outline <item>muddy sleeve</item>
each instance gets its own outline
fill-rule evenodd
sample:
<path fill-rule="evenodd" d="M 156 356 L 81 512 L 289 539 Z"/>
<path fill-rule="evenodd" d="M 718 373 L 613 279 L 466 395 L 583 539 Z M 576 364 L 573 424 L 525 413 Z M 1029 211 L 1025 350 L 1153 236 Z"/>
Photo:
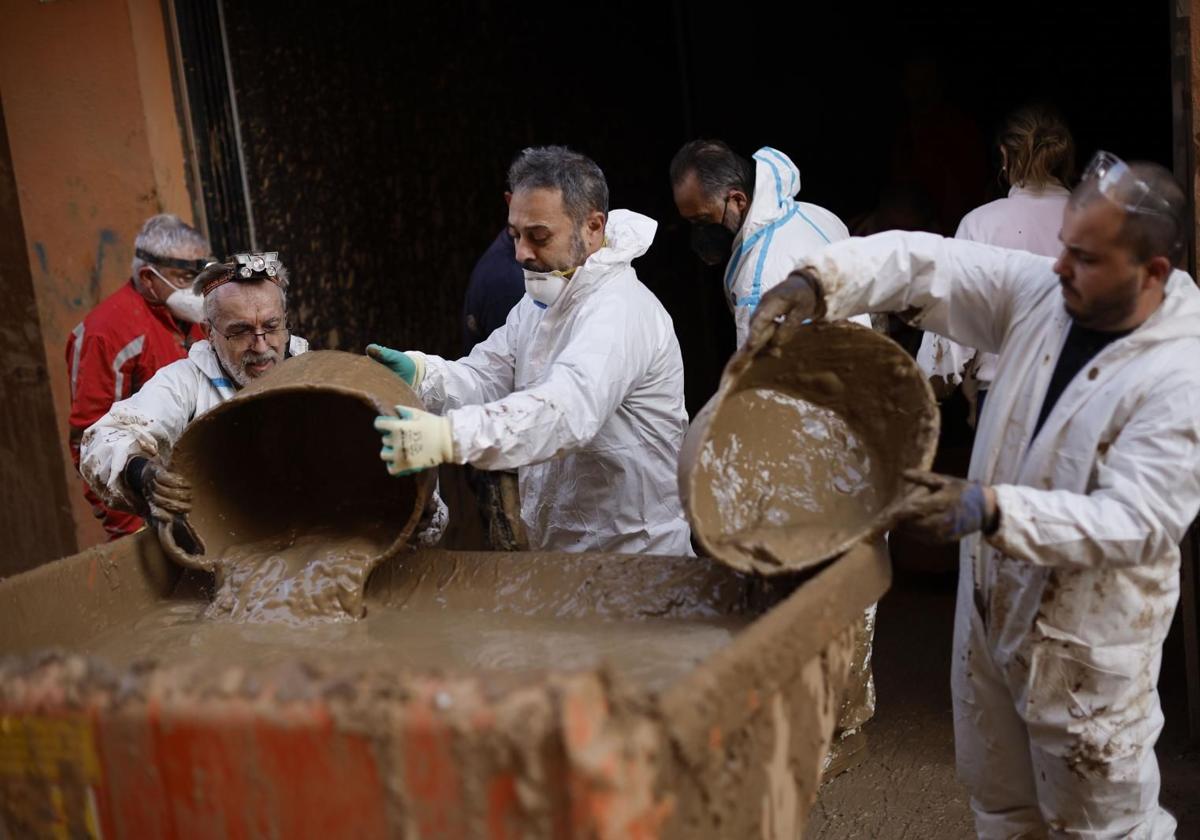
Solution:
<path fill-rule="evenodd" d="M 81 444 L 80 472 L 84 479 L 108 506 L 124 510 L 134 510 L 134 494 L 125 484 L 124 469 L 130 458 L 137 457 L 168 459 L 171 450 L 195 412 L 200 378 L 193 364 L 185 359 L 163 367 L 133 396 L 112 405 L 108 412 L 84 432 Z"/>
<path fill-rule="evenodd" d="M 519 316 L 517 305 L 511 312 L 506 323 L 493 331 L 489 337 L 475 346 L 469 355 L 454 362 L 437 356 L 424 354 L 425 374 L 418 391 L 429 410 L 443 412 L 469 405 L 477 405 L 497 400 L 511 393 L 514 388 L 515 364 L 513 349 Z"/>
<path fill-rule="evenodd" d="M 551 363 L 545 377 L 536 386 L 479 406 L 467 406 L 450 413 L 456 460 L 489 470 L 514 468 L 541 462 L 588 444 L 647 372 L 658 344 L 662 339 L 647 316 L 628 301 L 608 297 L 590 312 L 586 323 L 574 329 L 570 342 Z"/>
<path fill-rule="evenodd" d="M 436 484 L 426 505 L 416 529 L 416 542 L 423 547 L 432 547 L 437 545 L 441 540 L 448 524 L 449 512 L 446 504 L 440 495 L 440 484 Z"/>
<path fill-rule="evenodd" d="M 1068 438 L 1057 444 L 1064 459 L 1087 454 L 1094 458 L 1093 489 L 1087 494 L 1004 484 L 996 487 L 1001 526 L 988 540 L 999 550 L 1012 557 L 1041 566 L 1087 568 L 1139 565 L 1171 554 L 1200 509 L 1200 381 L 1160 388 L 1156 396 L 1146 401 L 1110 441 L 1102 441 L 1097 453 L 1077 453 Z"/>
<path fill-rule="evenodd" d="M 852 238 L 830 245 L 799 266 L 816 273 L 830 321 L 864 313 L 895 312 L 917 327 L 942 335 L 959 343 L 989 352 L 998 352 L 1011 323 L 1036 303 L 1050 286 L 1058 287 L 1052 259 L 1024 252 L 930 234 L 893 231 L 863 238 Z"/>

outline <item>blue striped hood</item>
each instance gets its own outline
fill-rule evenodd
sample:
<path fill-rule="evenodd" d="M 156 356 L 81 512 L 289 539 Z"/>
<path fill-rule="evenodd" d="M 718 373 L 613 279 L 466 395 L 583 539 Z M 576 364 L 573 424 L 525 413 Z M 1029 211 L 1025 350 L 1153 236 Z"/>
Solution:
<path fill-rule="evenodd" d="M 788 215 L 792 210 L 794 199 L 800 192 L 801 182 L 799 169 L 787 155 L 770 147 L 762 147 L 753 156 L 756 166 L 755 190 L 747 218 L 740 231 L 741 238 L 750 237 L 760 228 Z"/>

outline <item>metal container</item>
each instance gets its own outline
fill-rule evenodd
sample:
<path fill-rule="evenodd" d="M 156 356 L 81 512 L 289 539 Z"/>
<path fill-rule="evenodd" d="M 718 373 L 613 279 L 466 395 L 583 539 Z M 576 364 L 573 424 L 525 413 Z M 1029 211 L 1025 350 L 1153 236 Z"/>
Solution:
<path fill-rule="evenodd" d="M 0 836 L 178 837 L 187 838 L 266 837 L 706 838 L 799 836 L 815 796 L 849 664 L 852 622 L 887 589 L 891 570 L 882 551 L 860 545 L 807 579 L 746 577 L 708 559 L 577 554 L 419 552 L 392 557 L 370 579 L 366 622 L 335 626 L 368 632 L 372 618 L 409 611 L 441 622 L 531 620 L 614 622 L 635 634 L 630 646 L 651 645 L 674 622 L 731 622 L 740 629 L 698 662 L 683 664 L 667 682 L 629 677 L 601 663 L 576 668 L 506 669 L 402 669 L 384 649 L 356 662 L 313 646 L 293 658 L 250 667 L 220 646 L 195 644 L 181 652 L 155 656 L 148 616 L 195 607 L 212 584 L 212 576 L 168 562 L 153 535 L 145 531 L 0 582 Z M 117 634 L 151 646 L 147 660 L 118 664 L 94 654 L 100 639 Z"/>
<path fill-rule="evenodd" d="M 435 481 L 434 470 L 405 477 L 390 477 L 379 458 L 380 438 L 372 424 L 377 414 L 395 415 L 394 405 L 424 408 L 418 397 L 398 376 L 365 356 L 336 351 L 314 351 L 288 359 L 273 371 L 190 423 L 171 454 L 170 468 L 187 478 L 193 486 L 193 508 L 186 520 L 158 528 L 165 552 L 181 564 L 209 571 L 230 545 L 280 537 L 290 538 L 320 529 L 340 529 L 375 538 L 379 563 L 400 551 L 413 535 Z M 179 532 L 192 532 L 204 553 L 196 552 Z"/>
<path fill-rule="evenodd" d="M 928 382 L 910 356 L 895 342 L 862 326 L 842 322 L 808 324 L 796 330 L 786 344 L 762 353 L 738 373 L 731 362 L 718 392 L 691 424 L 681 455 L 679 473 L 681 494 L 693 535 L 705 551 L 735 569 L 770 575 L 810 568 L 888 530 L 907 494 L 902 472 L 911 468 L 929 469 L 938 444 L 939 414 Z"/>

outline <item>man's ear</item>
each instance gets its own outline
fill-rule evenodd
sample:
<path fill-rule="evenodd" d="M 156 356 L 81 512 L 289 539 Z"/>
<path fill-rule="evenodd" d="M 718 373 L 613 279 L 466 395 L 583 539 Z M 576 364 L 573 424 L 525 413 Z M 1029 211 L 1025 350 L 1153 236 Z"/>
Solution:
<path fill-rule="evenodd" d="M 740 218 L 744 219 L 747 212 L 750 201 L 745 192 L 737 189 L 732 189 L 729 194 L 729 204 L 737 210 Z"/>
<path fill-rule="evenodd" d="M 602 237 L 606 221 L 606 214 L 599 211 L 594 211 L 587 216 L 586 225 L 589 232 Z"/>
<path fill-rule="evenodd" d="M 1151 280 L 1155 280 L 1165 285 L 1172 271 L 1172 266 L 1170 260 L 1165 256 L 1157 256 L 1146 262 L 1147 278 Z"/>
<path fill-rule="evenodd" d="M 147 266 L 143 265 L 139 270 L 136 278 L 138 287 L 143 290 L 154 291 L 154 286 L 153 281 L 155 277 L 154 271 Z"/>
<path fill-rule="evenodd" d="M 512 195 L 513 195 L 511 191 L 505 191 L 503 194 L 506 206 L 510 206 L 511 204 Z"/>

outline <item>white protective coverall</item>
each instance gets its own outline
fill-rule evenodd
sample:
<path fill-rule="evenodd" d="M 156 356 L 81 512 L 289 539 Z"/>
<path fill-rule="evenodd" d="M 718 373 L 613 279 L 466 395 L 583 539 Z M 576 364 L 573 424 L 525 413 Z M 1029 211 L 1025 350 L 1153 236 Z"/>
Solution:
<path fill-rule="evenodd" d="M 1069 190 L 1056 183 L 1039 188 L 1011 187 L 1007 197 L 990 202 L 971 211 L 960 222 L 955 238 L 1022 250 L 1049 257 L 1057 257 L 1063 248 L 1058 237 L 1064 210 L 1070 195 Z M 929 378 L 942 377 L 950 386 L 962 383 L 965 367 L 976 354 L 975 350 L 928 331 L 924 336 L 917 357 L 917 363 Z M 980 390 L 988 389 L 995 375 L 997 359 L 996 354 L 980 353 L 975 374 Z"/>
<path fill-rule="evenodd" d="M 676 487 L 677 456 L 687 427 L 681 354 L 670 317 L 655 296 L 639 280 L 630 262 L 648 250 L 658 225 L 653 219 L 625 210 L 612 210 L 608 217 L 605 245 L 586 260 L 551 306 L 544 309 L 526 294 L 511 311 L 506 322 L 458 362 L 423 354 L 426 369 L 418 391 L 428 407 L 450 419 L 456 460 L 487 470 L 518 468 L 522 519 L 531 549 L 691 555 L 689 532 Z"/>
<path fill-rule="evenodd" d="M 237 387 L 220 366 L 216 352 L 206 339 L 191 345 L 188 357 L 160 368 L 142 388 L 128 399 L 114 403 L 108 412 L 84 432 L 81 443 L 80 471 L 84 479 L 106 504 L 131 511 L 135 506 L 132 492 L 126 485 L 123 474 L 126 465 L 133 457 L 168 459 L 173 447 L 191 421 L 234 395 Z M 448 509 L 436 492 L 432 504 L 417 538 L 422 545 L 434 545 L 440 538 L 448 521 Z M 288 351 L 294 356 L 308 351 L 308 341 L 291 335 Z"/>
<path fill-rule="evenodd" d="M 724 275 L 726 298 L 734 316 L 738 347 L 745 341 L 751 316 L 763 294 L 786 277 L 789 270 L 800 260 L 831 242 L 846 239 L 849 234 L 846 225 L 833 213 L 817 205 L 793 200 L 800 190 L 800 171 L 788 156 L 770 147 L 763 147 L 754 154 L 756 169 L 754 195 L 742 226 L 734 242 L 732 254 Z M 851 320 L 871 327 L 869 316 L 862 315 Z"/>
<path fill-rule="evenodd" d="M 1170 275 L 1164 303 L 1139 329 L 1103 349 L 1066 387 L 1034 440 L 1030 438 L 1070 324 L 1050 258 L 927 234 L 892 232 L 832 245 L 808 265 L 819 277 L 830 320 L 861 312 L 920 310 L 918 326 L 999 356 L 997 372 L 975 442 L 969 477 L 995 487 L 1000 515 L 999 531 L 985 540 L 976 535 L 962 541 L 952 671 L 957 763 L 960 778 L 969 789 L 980 837 L 1171 837 L 1176 821 L 1158 805 L 1159 776 L 1153 748 L 1163 722 L 1156 685 L 1164 642 L 1178 598 L 1180 561 L 1177 544 L 1200 507 L 1200 352 L 1200 292 L 1185 272 Z"/>

